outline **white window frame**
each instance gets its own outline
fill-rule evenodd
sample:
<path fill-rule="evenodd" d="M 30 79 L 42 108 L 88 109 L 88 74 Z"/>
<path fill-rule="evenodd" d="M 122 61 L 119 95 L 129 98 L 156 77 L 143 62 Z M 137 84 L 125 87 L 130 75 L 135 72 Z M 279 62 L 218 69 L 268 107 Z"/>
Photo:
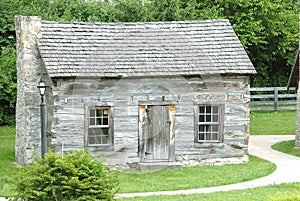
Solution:
<path fill-rule="evenodd" d="M 218 143 L 223 141 L 223 133 L 224 111 L 224 106 L 221 104 L 198 104 L 194 106 L 195 108 L 195 143 L 201 144 L 202 143 Z M 215 108 L 217 108 L 217 111 L 215 111 Z M 202 108 L 201 110 L 200 112 L 200 108 Z"/>
<path fill-rule="evenodd" d="M 111 115 L 112 111 L 112 107 L 108 106 L 87 106 L 86 109 L 86 142 L 86 146 L 91 147 L 97 147 L 101 146 L 105 147 L 114 145 L 113 144 L 113 136 L 112 119 Z M 108 136 L 107 143 L 101 143 L 103 142 L 97 143 L 90 143 L 90 137 L 92 137 L 90 131 L 90 129 L 99 129 L 99 133 L 100 135 L 103 133 L 102 129 L 107 129 L 108 131 L 107 132 Z M 101 110 L 101 116 L 97 116 L 97 110 Z M 94 114 L 95 115 L 91 116 L 91 111 L 95 110 Z M 104 115 L 104 110 L 106 110 L 108 115 Z M 107 123 L 106 123 L 102 120 L 106 119 L 107 117 Z M 100 136 L 100 140 L 100 142 L 102 138 Z"/>

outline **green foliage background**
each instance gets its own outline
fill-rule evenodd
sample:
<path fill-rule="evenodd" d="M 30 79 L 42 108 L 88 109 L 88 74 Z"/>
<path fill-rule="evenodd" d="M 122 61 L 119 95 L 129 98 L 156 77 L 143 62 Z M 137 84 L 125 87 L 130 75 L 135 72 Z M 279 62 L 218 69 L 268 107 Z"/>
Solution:
<path fill-rule="evenodd" d="M 96 21 L 110 22 L 145 21 L 166 21 L 189 20 L 218 19 L 229 19 L 256 69 L 258 74 L 252 77 L 252 86 L 286 86 L 290 71 L 298 48 L 299 28 L 298 22 L 299 5 L 293 0 L 218 0 L 213 1 L 207 0 L 114 0 L 110 3 L 94 0 L 85 1 L 79 0 L 0 0 L 0 68 L 1 72 L 0 81 L 0 101 L 1 105 L 0 112 L 0 125 L 11 124 L 14 122 L 14 114 L 16 99 L 16 94 L 15 39 L 14 16 L 19 15 L 35 15 L 42 16 L 42 20 L 65 21 L 87 21 L 91 22 Z"/>

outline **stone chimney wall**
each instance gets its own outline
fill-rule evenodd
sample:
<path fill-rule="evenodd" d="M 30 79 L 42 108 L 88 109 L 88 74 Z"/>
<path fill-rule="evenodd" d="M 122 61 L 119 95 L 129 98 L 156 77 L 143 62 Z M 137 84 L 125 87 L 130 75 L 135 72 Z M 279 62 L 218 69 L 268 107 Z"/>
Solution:
<path fill-rule="evenodd" d="M 33 160 L 33 152 L 40 154 L 41 150 L 40 135 L 40 106 L 39 108 L 40 99 L 39 90 L 36 88 L 42 71 L 42 63 L 37 44 L 37 40 L 40 36 L 41 24 L 41 18 L 36 16 L 31 17 L 23 16 L 16 16 L 15 19 L 17 46 L 17 65 L 18 89 L 16 111 L 16 162 L 23 165 Z"/>

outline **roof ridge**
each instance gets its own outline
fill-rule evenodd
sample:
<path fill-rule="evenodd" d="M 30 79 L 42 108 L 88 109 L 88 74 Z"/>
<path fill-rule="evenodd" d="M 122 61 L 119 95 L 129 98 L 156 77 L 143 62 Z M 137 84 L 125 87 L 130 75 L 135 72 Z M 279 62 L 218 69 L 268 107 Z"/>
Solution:
<path fill-rule="evenodd" d="M 119 25 L 126 24 L 197 24 L 202 23 L 221 22 L 231 22 L 227 19 L 208 19 L 204 20 L 188 20 L 170 21 L 150 21 L 140 22 L 142 21 L 134 22 L 102 22 L 98 21 L 92 22 L 74 21 L 73 22 L 69 21 L 52 21 L 44 20 L 40 21 L 43 23 L 50 24 L 83 24 L 81 25 L 88 24 L 110 24 L 121 24 Z"/>

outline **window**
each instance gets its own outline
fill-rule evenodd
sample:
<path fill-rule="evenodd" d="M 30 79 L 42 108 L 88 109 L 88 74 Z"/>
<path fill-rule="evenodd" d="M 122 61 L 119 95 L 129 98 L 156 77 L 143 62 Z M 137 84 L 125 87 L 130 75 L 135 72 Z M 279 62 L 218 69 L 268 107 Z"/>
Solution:
<path fill-rule="evenodd" d="M 111 123 L 110 125 L 111 120 L 110 115 L 111 110 L 110 107 L 89 107 L 88 112 L 88 130 L 87 143 L 89 146 L 93 146 L 108 145 L 112 144 L 111 127 Z"/>
<path fill-rule="evenodd" d="M 222 131 L 221 120 L 221 115 L 222 111 L 221 110 L 222 107 L 219 105 L 198 105 L 196 108 L 197 115 L 196 120 L 196 125 L 197 129 L 195 139 L 196 137 L 195 141 L 200 143 L 203 142 L 220 142 L 221 140 L 222 134 L 221 136 Z"/>

